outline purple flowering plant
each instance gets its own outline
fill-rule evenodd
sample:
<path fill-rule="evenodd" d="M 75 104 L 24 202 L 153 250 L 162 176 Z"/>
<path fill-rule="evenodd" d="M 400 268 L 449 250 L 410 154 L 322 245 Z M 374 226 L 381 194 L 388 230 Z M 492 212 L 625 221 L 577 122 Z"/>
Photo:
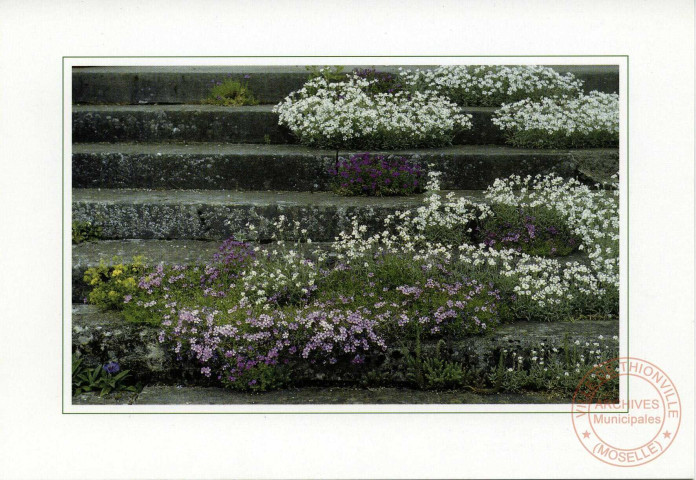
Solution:
<path fill-rule="evenodd" d="M 329 169 L 329 173 L 333 178 L 334 191 L 340 195 L 353 196 L 359 195 L 382 196 L 391 196 L 417 194 L 424 191 L 426 174 L 420 165 L 403 157 L 388 156 L 368 153 L 350 155 L 349 159 L 341 158 Z"/>
<path fill-rule="evenodd" d="M 231 302 L 237 301 L 237 290 L 231 287 L 239 277 L 241 270 L 257 256 L 250 244 L 231 237 L 222 243 L 209 262 L 201 265 L 171 265 L 159 264 L 151 268 L 138 279 L 136 291 L 124 298 L 121 306 L 126 320 L 138 323 L 146 323 L 158 325 L 162 322 L 169 322 L 172 308 L 181 304 L 194 304 L 204 307 L 213 306 L 230 295 Z"/>
<path fill-rule="evenodd" d="M 103 370 L 107 373 L 111 375 L 118 373 L 120 369 L 120 365 L 117 362 L 113 361 L 109 362 L 103 366 Z"/>
<path fill-rule="evenodd" d="M 92 392 L 98 393 L 101 396 L 114 392 L 139 392 L 142 388 L 141 383 L 133 384 L 128 380 L 130 376 L 129 370 L 122 370 L 118 362 L 112 361 L 102 365 L 98 364 L 92 368 L 85 366 L 83 358 L 73 354 L 72 361 L 72 391 L 73 395 L 78 395 L 83 393 Z"/>
<path fill-rule="evenodd" d="M 532 208 L 497 204 L 492 207 L 494 215 L 488 218 L 477 227 L 478 238 L 480 242 L 493 249 L 513 249 L 527 254 L 551 257 L 566 256 L 577 250 L 581 242 L 579 238 L 571 232 L 567 225 L 566 219 L 556 210 L 540 206 Z"/>
<path fill-rule="evenodd" d="M 265 312 L 258 309 L 245 297 L 226 310 L 208 308 L 192 310 L 188 308 L 172 309 L 172 320 L 162 323 L 168 327 L 161 332 L 160 341 L 174 341 L 176 353 L 194 360 L 201 365 L 201 373 L 208 377 L 215 376 L 224 384 L 236 389 L 264 390 L 289 382 L 296 373 L 312 369 L 330 369 L 350 365 L 357 369 L 370 356 L 384 352 L 389 346 L 417 335 L 436 338 L 444 336 L 455 338 L 493 328 L 497 322 L 496 305 L 501 296 L 491 286 L 468 280 L 447 284 L 430 277 L 416 285 L 400 285 L 395 288 L 381 287 L 371 280 L 376 277 L 365 276 L 361 288 L 367 287 L 380 293 L 367 297 L 356 295 L 352 289 L 356 284 L 345 283 L 348 295 L 320 286 L 317 297 L 303 305 L 290 308 L 276 308 Z M 346 274 L 357 273 L 338 268 L 327 273 L 327 286 L 341 282 Z"/>

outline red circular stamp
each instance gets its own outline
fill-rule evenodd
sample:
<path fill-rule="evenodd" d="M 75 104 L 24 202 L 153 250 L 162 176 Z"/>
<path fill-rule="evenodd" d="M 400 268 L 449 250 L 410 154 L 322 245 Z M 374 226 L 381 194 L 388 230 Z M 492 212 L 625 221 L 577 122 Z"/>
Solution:
<path fill-rule="evenodd" d="M 638 358 L 624 357 L 613 359 L 598 365 L 587 373 L 576 390 L 572 405 L 572 419 L 575 433 L 585 449 L 602 462 L 621 467 L 639 466 L 654 460 L 667 450 L 676 437 L 681 421 L 681 405 L 677 389 L 669 377 L 656 365 Z M 628 399 L 620 401 L 617 397 L 618 387 L 621 377 L 628 377 Z"/>

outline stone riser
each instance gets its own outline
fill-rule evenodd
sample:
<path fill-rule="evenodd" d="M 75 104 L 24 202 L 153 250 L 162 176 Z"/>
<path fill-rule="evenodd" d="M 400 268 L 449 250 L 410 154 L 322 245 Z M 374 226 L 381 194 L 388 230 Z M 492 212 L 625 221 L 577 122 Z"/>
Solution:
<path fill-rule="evenodd" d="M 273 144 L 293 144 L 297 142 L 290 130 L 278 124 L 278 115 L 273 113 L 270 105 L 235 107 L 200 105 L 164 105 L 124 106 L 111 105 L 107 106 L 73 106 L 72 125 L 73 142 L 207 142 Z M 472 115 L 473 128 L 455 135 L 453 144 L 505 144 L 503 132 L 490 122 L 495 108 L 465 108 L 461 111 Z"/>
<path fill-rule="evenodd" d="M 118 361 L 123 369 L 130 370 L 135 379 L 145 382 L 157 382 L 195 385 L 207 383 L 195 364 L 178 362 L 171 346 L 159 343 L 157 339 L 160 329 L 154 326 L 138 325 L 125 322 L 116 312 L 101 313 L 94 306 L 74 305 L 72 317 L 72 351 L 82 356 L 86 365 L 102 364 L 111 361 Z M 460 362 L 475 370 L 496 368 L 502 350 L 527 352 L 543 343 L 547 349 L 569 345 L 578 340 L 582 343 L 595 341 L 599 335 L 609 338 L 618 334 L 618 320 L 586 321 L 545 323 L 521 322 L 501 326 L 491 335 L 483 337 L 473 336 L 454 342 L 450 347 L 449 360 Z M 377 374 L 381 374 L 388 379 L 387 383 L 400 384 L 405 383 L 403 353 L 399 348 L 390 348 L 370 365 Z M 308 383 L 360 383 L 366 373 L 356 368 L 351 370 L 323 372 L 319 375 L 310 368 L 295 372 L 300 379 Z M 432 355 L 435 351 L 435 343 L 423 342 L 423 355 Z"/>
<path fill-rule="evenodd" d="M 74 69 L 72 77 L 72 102 L 78 104 L 176 104 L 199 103 L 207 96 L 212 83 L 230 77 L 247 83 L 256 98 L 262 103 L 277 103 L 290 93 L 301 88 L 308 78 L 308 71 L 303 67 L 292 66 L 284 67 L 264 67 L 240 66 L 238 67 L 97 67 Z M 598 90 L 609 93 L 618 92 L 619 74 L 617 66 L 553 66 L 559 73 L 572 72 L 578 78 L 585 81 L 585 91 Z M 396 67 L 377 67 L 381 71 L 397 71 Z M 345 71 L 353 70 L 351 66 L 346 66 Z M 243 78 L 248 74 L 249 79 Z"/>
<path fill-rule="evenodd" d="M 323 191 L 331 190 L 333 178 L 329 174 L 329 168 L 335 165 L 337 157 L 347 158 L 356 151 L 315 151 L 301 147 L 254 145 L 193 145 L 183 146 L 148 144 L 76 144 L 73 149 L 72 176 L 74 188 L 129 188 Z M 503 178 L 515 174 L 522 176 L 553 173 L 566 177 L 576 176 L 579 163 L 589 156 L 604 165 L 618 169 L 618 151 L 609 149 L 578 151 L 543 151 L 511 149 L 503 147 L 454 147 L 452 148 L 381 153 L 409 158 L 425 168 L 441 172 L 441 187 L 448 189 L 485 189 L 497 178 Z"/>
<path fill-rule="evenodd" d="M 351 218 L 355 216 L 372 231 L 382 228 L 384 217 L 397 211 L 422 205 L 422 196 L 404 197 L 340 197 L 330 193 L 281 192 L 177 191 L 108 190 L 75 189 L 73 193 L 73 221 L 90 222 L 95 225 L 102 225 L 103 239 L 180 239 L 221 240 L 248 230 L 245 224 L 250 223 L 257 227 L 260 240 L 270 239 L 273 231 L 271 222 L 283 215 L 291 222 L 298 220 L 313 241 L 333 241 L 336 236 L 351 225 Z M 482 192 L 468 191 L 458 191 L 462 194 L 480 199 Z"/>
<path fill-rule="evenodd" d="M 74 142 L 207 142 L 288 144 L 294 141 L 290 131 L 278 125 L 278 117 L 269 106 L 234 107 L 202 106 L 183 105 L 181 106 L 101 106 L 85 107 L 77 106 L 73 108 L 73 124 L 72 133 Z"/>

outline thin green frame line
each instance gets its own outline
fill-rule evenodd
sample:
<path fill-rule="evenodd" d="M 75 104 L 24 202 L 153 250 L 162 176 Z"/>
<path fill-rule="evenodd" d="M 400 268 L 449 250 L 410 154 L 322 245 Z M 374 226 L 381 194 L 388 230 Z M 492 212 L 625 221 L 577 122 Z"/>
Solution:
<path fill-rule="evenodd" d="M 65 309 L 65 249 L 64 245 L 65 233 L 65 146 L 65 111 L 65 56 L 62 59 L 61 84 L 62 88 L 61 95 L 61 123 L 62 127 L 61 134 L 61 145 L 62 149 L 61 156 L 61 209 L 62 213 L 61 224 L 61 313 L 62 320 L 61 337 L 61 411 L 65 414 L 65 381 L 64 377 L 65 373 L 64 357 L 65 349 L 65 327 L 64 323 Z"/>
<path fill-rule="evenodd" d="M 62 58 L 166 58 L 503 58 L 507 57 L 512 58 L 544 57 L 553 58 L 571 58 L 588 57 L 592 58 L 611 57 L 624 57 L 628 58 L 628 55 L 613 55 L 609 54 L 597 55 L 580 55 L 575 55 L 371 55 L 367 56 L 363 55 L 245 55 L 231 56 L 219 55 L 197 56 L 159 56 L 155 55 L 151 56 L 65 56 Z"/>
<path fill-rule="evenodd" d="M 310 412 L 286 411 L 218 412 L 65 412 L 65 272 L 65 124 L 65 60 L 75 58 L 506 58 L 527 58 L 532 57 L 555 58 L 574 58 L 587 57 L 592 58 L 615 57 L 624 57 L 626 61 L 626 223 L 627 246 L 626 259 L 627 264 L 626 287 L 626 356 L 630 358 L 630 324 L 629 320 L 630 266 L 629 255 L 630 251 L 629 198 L 629 124 L 630 120 L 629 109 L 629 55 L 625 54 L 617 55 L 603 54 L 601 55 L 374 55 L 370 56 L 344 55 L 333 56 L 325 55 L 288 55 L 282 56 L 272 55 L 220 56 L 62 56 L 62 92 L 61 117 L 62 133 L 62 202 L 61 275 L 62 308 L 61 315 L 62 321 L 61 370 L 61 413 L 67 415 L 222 415 L 358 415 L 365 414 L 388 415 L 400 415 L 485 414 L 561 414 L 568 415 L 572 412 L 544 411 L 477 411 L 473 412 L 451 411 L 426 411 L 412 412 L 402 411 Z M 626 389 L 627 411 L 614 411 L 609 413 L 619 414 L 630 413 L 630 376 L 627 376 Z M 112 407 L 119 408 L 119 404 Z"/>

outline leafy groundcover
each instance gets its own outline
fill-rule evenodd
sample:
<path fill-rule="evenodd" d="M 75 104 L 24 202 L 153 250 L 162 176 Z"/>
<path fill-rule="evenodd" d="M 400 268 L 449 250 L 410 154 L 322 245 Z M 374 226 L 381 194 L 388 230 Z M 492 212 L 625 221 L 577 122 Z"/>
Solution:
<path fill-rule="evenodd" d="M 281 215 L 275 220 L 276 242 L 264 246 L 253 242 L 255 224 L 223 243 L 212 260 L 204 265 L 161 265 L 146 269 L 141 262 L 89 269 L 85 276 L 92 289 L 87 299 L 105 309 L 121 310 L 128 321 L 157 326 L 160 342 L 170 347 L 183 362 L 194 362 L 204 378 L 237 390 L 266 390 L 315 381 L 359 383 L 365 385 L 406 385 L 418 388 L 466 388 L 483 392 L 538 390 L 568 394 L 592 365 L 615 355 L 619 346 L 616 338 L 599 338 L 581 343 L 567 341 L 562 345 L 532 345 L 523 350 L 499 349 L 487 365 L 470 362 L 456 351 L 460 341 L 489 338 L 499 326 L 525 320 L 555 322 L 618 316 L 618 190 L 592 189 L 575 181 L 552 176 L 499 179 L 486 191 L 485 201 L 476 202 L 453 194 L 440 195 L 437 174 L 431 173 L 422 206 L 388 216 L 377 232 L 356 221 L 331 244 L 313 244 L 302 224 L 289 222 Z"/>

